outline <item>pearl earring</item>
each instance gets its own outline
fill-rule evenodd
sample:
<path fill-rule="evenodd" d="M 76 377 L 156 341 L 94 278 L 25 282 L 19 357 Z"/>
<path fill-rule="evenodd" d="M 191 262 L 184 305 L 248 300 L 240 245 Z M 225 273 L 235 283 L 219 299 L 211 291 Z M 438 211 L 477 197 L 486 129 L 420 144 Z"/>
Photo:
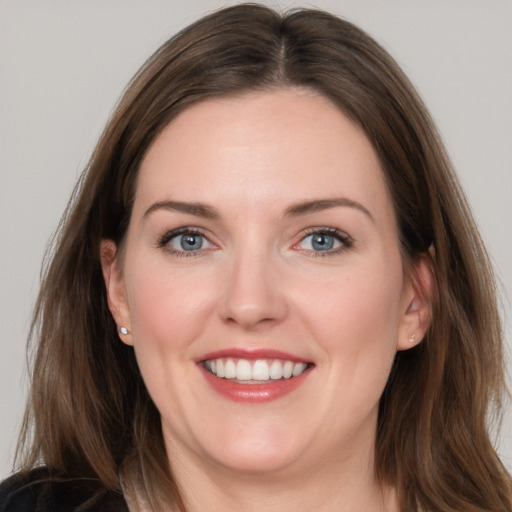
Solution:
<path fill-rule="evenodd" d="M 122 326 L 119 329 L 120 334 L 125 335 L 129 334 L 128 333 L 128 329 L 126 327 Z"/>
<path fill-rule="evenodd" d="M 415 339 L 415 334 L 412 334 L 409 339 L 410 344 L 411 343 L 414 343 Z"/>

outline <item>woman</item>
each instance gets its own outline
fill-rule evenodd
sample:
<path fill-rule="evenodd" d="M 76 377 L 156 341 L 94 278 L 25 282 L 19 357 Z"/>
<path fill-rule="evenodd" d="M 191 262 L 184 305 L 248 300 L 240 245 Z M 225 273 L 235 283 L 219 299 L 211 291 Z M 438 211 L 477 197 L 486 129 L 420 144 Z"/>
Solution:
<path fill-rule="evenodd" d="M 487 419 L 499 406 L 504 387 L 501 336 L 492 275 L 485 251 L 431 120 L 408 80 L 382 48 L 356 27 L 323 12 L 304 10 L 281 16 L 259 5 L 240 5 L 205 17 L 162 46 L 134 78 L 103 134 L 69 208 L 36 307 L 33 334 L 38 341 L 31 399 L 21 440 L 23 472 L 2 484 L 3 510 L 214 510 L 269 510 L 506 511 L 512 509 L 512 483 L 489 442 Z"/>

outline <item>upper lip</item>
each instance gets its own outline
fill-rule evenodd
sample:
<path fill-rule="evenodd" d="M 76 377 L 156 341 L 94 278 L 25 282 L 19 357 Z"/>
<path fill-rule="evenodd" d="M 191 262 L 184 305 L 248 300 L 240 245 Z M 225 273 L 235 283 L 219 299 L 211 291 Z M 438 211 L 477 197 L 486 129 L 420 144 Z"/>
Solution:
<path fill-rule="evenodd" d="M 272 349 L 261 349 L 230 348 L 214 351 L 206 354 L 197 359 L 196 362 L 200 363 L 209 360 L 224 358 L 245 359 L 250 360 L 273 359 L 290 360 L 288 361 L 309 363 L 312 362 L 303 358 L 283 351 Z"/>

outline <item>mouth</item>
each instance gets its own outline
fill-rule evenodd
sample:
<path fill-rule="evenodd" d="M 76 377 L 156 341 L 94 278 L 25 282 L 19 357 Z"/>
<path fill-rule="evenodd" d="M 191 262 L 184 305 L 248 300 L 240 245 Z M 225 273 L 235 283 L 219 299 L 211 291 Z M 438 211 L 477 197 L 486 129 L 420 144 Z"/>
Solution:
<path fill-rule="evenodd" d="M 297 362 L 290 360 L 275 358 L 265 359 L 224 358 L 220 357 L 213 359 L 207 359 L 202 363 L 206 371 L 219 378 L 231 380 L 243 384 L 254 384 L 269 383 L 273 381 L 288 380 L 303 374 L 310 365 L 305 362 Z"/>
<path fill-rule="evenodd" d="M 253 351 L 232 349 L 213 353 L 203 356 L 197 363 L 210 387 L 218 394 L 232 401 L 250 403 L 262 403 L 271 401 L 281 398 L 302 386 L 315 367 L 313 363 L 283 352 L 272 350 L 257 350 Z"/>

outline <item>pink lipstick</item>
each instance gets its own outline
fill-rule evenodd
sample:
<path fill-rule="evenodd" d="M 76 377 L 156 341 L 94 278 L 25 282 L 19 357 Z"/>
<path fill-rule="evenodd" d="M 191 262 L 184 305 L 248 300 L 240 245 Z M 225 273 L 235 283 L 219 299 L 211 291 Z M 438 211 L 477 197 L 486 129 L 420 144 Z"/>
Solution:
<path fill-rule="evenodd" d="M 229 349 L 213 352 L 205 355 L 196 362 L 198 366 L 209 385 L 219 394 L 233 401 L 255 403 L 276 400 L 290 393 L 299 387 L 306 379 L 314 365 L 296 356 L 284 352 L 273 350 L 255 350 Z"/>

